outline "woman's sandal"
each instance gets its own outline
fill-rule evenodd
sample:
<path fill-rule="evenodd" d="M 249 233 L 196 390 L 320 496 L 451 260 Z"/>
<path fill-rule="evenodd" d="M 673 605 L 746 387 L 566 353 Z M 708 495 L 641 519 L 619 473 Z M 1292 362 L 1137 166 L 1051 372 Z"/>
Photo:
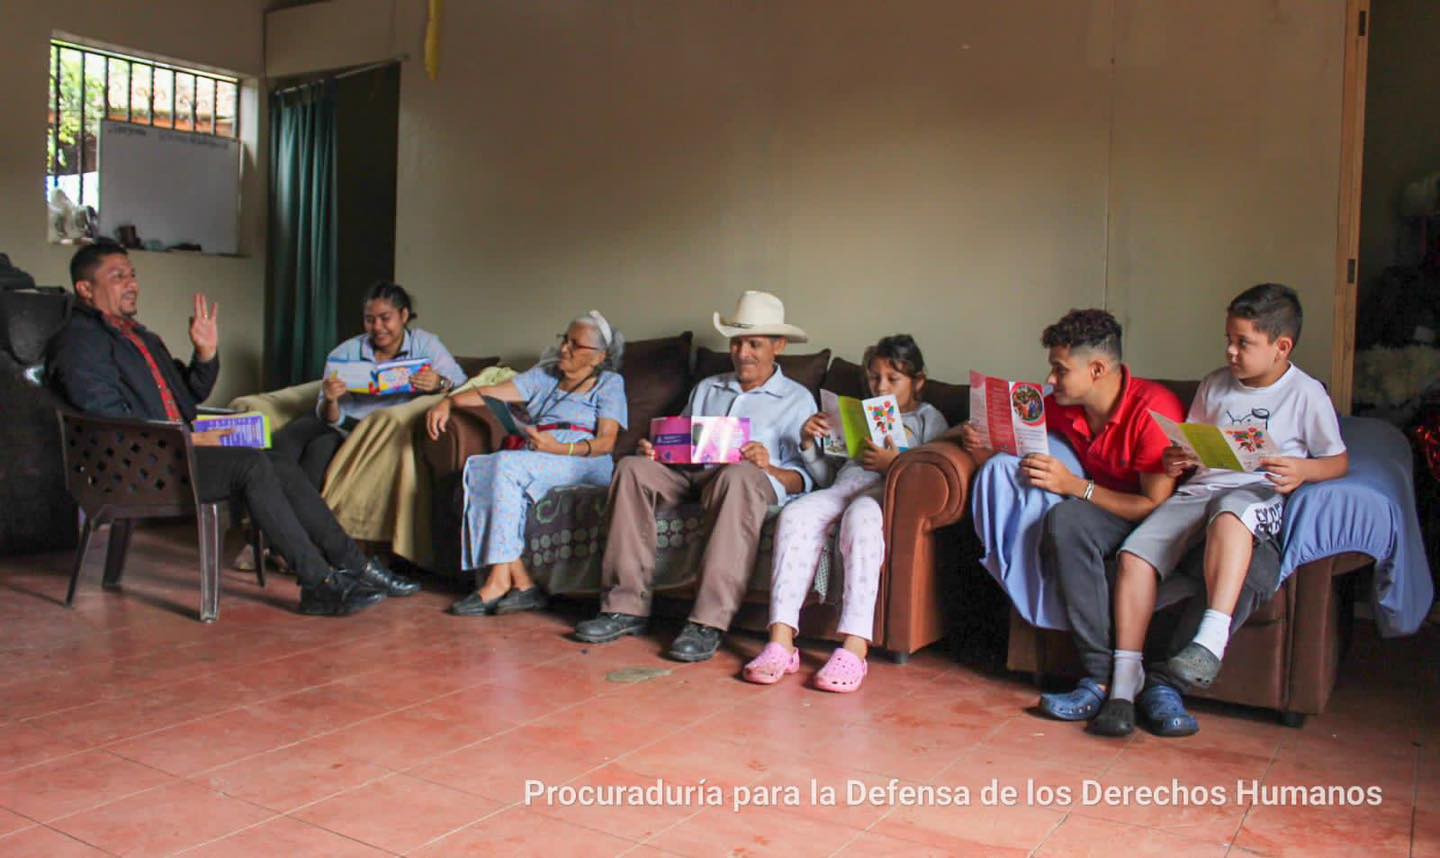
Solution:
<path fill-rule="evenodd" d="M 796 673 L 799 668 L 799 649 L 787 650 L 781 643 L 769 642 L 760 653 L 743 668 L 742 675 L 745 680 L 757 684 L 774 684 L 786 675 Z"/>
<path fill-rule="evenodd" d="M 846 693 L 858 690 L 868 672 L 868 661 L 841 647 L 835 650 L 827 662 L 815 675 L 814 684 L 819 689 L 833 692 Z"/>

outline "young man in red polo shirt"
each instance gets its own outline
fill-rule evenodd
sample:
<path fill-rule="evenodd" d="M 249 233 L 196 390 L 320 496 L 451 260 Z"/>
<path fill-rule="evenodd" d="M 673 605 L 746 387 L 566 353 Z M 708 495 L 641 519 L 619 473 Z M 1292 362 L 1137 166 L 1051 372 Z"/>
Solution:
<path fill-rule="evenodd" d="M 1151 409 L 1183 423 L 1184 409 L 1175 394 L 1160 384 L 1133 377 L 1122 361 L 1122 330 L 1117 320 L 1103 309 L 1073 310 L 1042 333 L 1051 369 L 1047 382 L 1054 390 L 1045 400 L 1047 429 L 1070 443 L 1085 471 L 1077 476 L 1053 456 L 1030 455 L 1019 466 L 1029 485 L 1065 497 L 1045 515 L 1040 557 L 1046 574 L 1059 583 L 1067 615 L 1086 675 L 1070 693 L 1041 695 L 1038 709 L 1056 719 L 1076 721 L 1093 719 L 1104 702 L 1112 668 L 1113 639 L 1110 574 L 1116 552 L 1135 526 L 1174 492 L 1176 480 L 1164 475 L 1163 452 L 1171 444 L 1150 415 Z M 1161 732 L 1192 731 L 1193 721 L 1184 711 L 1179 696 L 1157 683 L 1136 705 L 1153 715 L 1151 726 Z M 981 467 L 994 453 L 978 447 L 978 433 L 967 423 L 960 439 Z"/>

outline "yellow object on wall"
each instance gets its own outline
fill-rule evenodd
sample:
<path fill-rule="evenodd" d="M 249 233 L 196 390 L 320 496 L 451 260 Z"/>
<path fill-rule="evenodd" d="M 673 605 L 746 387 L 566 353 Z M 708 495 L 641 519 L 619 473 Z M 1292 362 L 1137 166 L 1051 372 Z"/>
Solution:
<path fill-rule="evenodd" d="M 443 6 L 443 0 L 428 0 L 429 6 L 428 18 L 425 36 L 425 66 L 427 75 L 431 81 L 435 80 L 438 75 L 441 18 Z"/>

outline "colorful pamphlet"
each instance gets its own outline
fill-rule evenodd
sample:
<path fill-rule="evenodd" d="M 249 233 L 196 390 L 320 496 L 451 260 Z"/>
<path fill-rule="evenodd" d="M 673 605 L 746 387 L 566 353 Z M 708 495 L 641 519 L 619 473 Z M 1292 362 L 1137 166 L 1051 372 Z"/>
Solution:
<path fill-rule="evenodd" d="M 382 396 L 417 393 L 411 382 L 412 376 L 431 366 L 432 362 L 429 357 L 385 362 L 375 366 L 373 374 L 374 379 L 371 390 L 372 395 Z"/>
<path fill-rule="evenodd" d="M 262 413 L 253 411 L 230 414 L 204 415 L 196 417 L 193 425 L 196 432 L 229 430 L 229 434 L 220 437 L 220 445 L 224 447 L 244 447 L 266 449 L 271 447 L 271 431 L 268 417 Z"/>
<path fill-rule="evenodd" d="M 345 382 L 347 392 L 352 394 L 369 395 L 373 379 L 374 364 L 368 361 L 331 361 L 326 364 L 324 371 L 324 378 L 338 377 Z"/>
<path fill-rule="evenodd" d="M 981 446 L 995 451 L 1021 456 L 1035 454 L 1048 455 L 1049 451 L 1045 417 L 1044 390 L 1040 385 L 1028 382 L 1013 382 L 972 371 L 970 375 L 970 419 L 981 435 Z"/>
<path fill-rule="evenodd" d="M 872 442 L 878 447 L 885 447 L 887 438 L 892 441 L 896 450 L 906 450 L 908 444 L 897 399 L 891 394 L 862 400 L 853 397 L 843 396 L 821 389 L 821 410 L 827 417 L 830 429 L 829 435 L 821 440 L 823 452 L 827 455 L 849 458 L 859 458 L 864 451 L 866 439 Z"/>
<path fill-rule="evenodd" d="M 432 365 L 430 358 L 415 358 L 375 364 L 369 361 L 328 361 L 324 371 L 324 378 L 338 377 L 345 381 L 347 392 L 357 395 L 385 396 L 418 392 L 411 383 L 411 376 Z"/>
<path fill-rule="evenodd" d="M 750 442 L 750 418 L 722 417 L 664 417 L 652 419 L 650 426 L 650 439 L 655 451 L 655 460 L 672 465 L 735 463 L 741 461 L 740 449 Z"/>
<path fill-rule="evenodd" d="M 1266 427 L 1255 424 L 1226 426 L 1192 423 L 1180 424 L 1152 409 L 1150 413 L 1172 443 L 1184 449 L 1207 468 L 1250 472 L 1261 470 L 1261 460 L 1279 456 L 1281 452 L 1272 440 Z"/>
<path fill-rule="evenodd" d="M 507 403 L 498 399 L 486 396 L 484 400 L 487 407 L 510 435 L 528 437 L 526 430 L 532 427 L 532 419 L 522 403 Z"/>

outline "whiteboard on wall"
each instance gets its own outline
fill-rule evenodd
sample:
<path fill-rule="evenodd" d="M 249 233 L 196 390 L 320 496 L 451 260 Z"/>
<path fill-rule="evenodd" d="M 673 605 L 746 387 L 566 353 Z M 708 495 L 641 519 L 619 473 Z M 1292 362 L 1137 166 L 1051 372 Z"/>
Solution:
<path fill-rule="evenodd" d="M 240 145 L 238 140 L 104 120 L 100 140 L 100 233 L 113 239 L 119 226 L 134 225 L 143 244 L 159 241 L 167 248 L 182 243 L 199 245 L 204 253 L 237 254 L 240 163 Z"/>

